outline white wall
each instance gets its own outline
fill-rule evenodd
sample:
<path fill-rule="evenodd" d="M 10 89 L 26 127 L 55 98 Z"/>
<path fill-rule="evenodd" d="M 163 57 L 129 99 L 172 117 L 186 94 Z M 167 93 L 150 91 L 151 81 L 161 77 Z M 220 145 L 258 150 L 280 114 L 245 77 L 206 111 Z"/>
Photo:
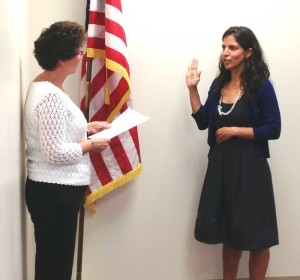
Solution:
<path fill-rule="evenodd" d="M 185 83 L 185 73 L 192 58 L 197 57 L 203 72 L 199 88 L 204 100 L 210 84 L 216 73 L 222 33 L 231 25 L 244 25 L 250 27 L 256 34 L 265 52 L 271 71 L 271 79 L 276 90 L 281 109 L 283 129 L 281 139 L 271 142 L 271 157 L 269 161 L 273 174 L 280 238 L 280 245 L 273 248 L 268 276 L 300 276 L 299 258 L 300 226 L 298 199 L 300 195 L 298 169 L 299 151 L 298 147 L 299 129 L 298 91 L 300 87 L 299 50 L 300 21 L 298 14 L 300 2 L 296 0 L 272 0 L 243 2 L 239 1 L 206 1 L 188 0 L 184 1 L 160 0 L 146 1 L 132 0 L 123 2 L 124 19 L 129 52 L 134 108 L 152 119 L 140 126 L 139 130 L 143 167 L 143 173 L 131 183 L 115 191 L 98 201 L 96 214 L 86 213 L 83 264 L 83 279 L 132 280 L 191 280 L 221 278 L 221 245 L 211 246 L 194 241 L 193 231 L 200 193 L 207 163 L 207 133 L 198 131 L 192 118 Z M 29 42 L 33 41 L 39 34 L 42 28 L 58 20 L 74 20 L 84 23 L 85 1 L 30 0 L 30 25 Z M 30 222 L 28 228 L 28 279 L 32 279 L 34 242 Z M 74 100 L 78 102 L 79 75 L 71 77 L 66 86 Z M 40 71 L 28 49 L 29 62 L 28 67 L 28 81 Z M 242 278 L 247 276 L 247 254 L 244 255 L 239 273 Z"/>
<path fill-rule="evenodd" d="M 26 1 L 20 0 L 14 0 L 8 1 L 0 0 L 0 5 L 1 9 L 0 14 L 1 18 L 0 31 L 1 36 L 0 53 L 1 57 L 0 78 L 0 102 L 1 106 L 0 113 L 0 129 L 1 133 L 0 142 L 1 151 L 0 162 L 1 171 L 0 182 L 0 190 L 1 194 L 0 199 L 0 268 L 0 279 L 23 279 L 23 241 L 24 239 L 23 206 L 23 155 L 21 139 L 21 109 L 22 105 L 21 78 L 21 52 L 20 43 L 23 36 L 21 25 L 26 31 L 25 22 Z"/>

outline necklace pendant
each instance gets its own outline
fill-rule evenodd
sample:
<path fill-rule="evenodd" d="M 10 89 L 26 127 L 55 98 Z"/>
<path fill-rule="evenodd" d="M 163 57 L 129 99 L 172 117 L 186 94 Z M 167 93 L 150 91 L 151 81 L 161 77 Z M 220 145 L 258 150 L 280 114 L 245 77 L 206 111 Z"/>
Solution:
<path fill-rule="evenodd" d="M 219 103 L 217 110 L 218 108 L 218 112 L 221 117 L 223 115 L 222 108 L 222 107 Z"/>

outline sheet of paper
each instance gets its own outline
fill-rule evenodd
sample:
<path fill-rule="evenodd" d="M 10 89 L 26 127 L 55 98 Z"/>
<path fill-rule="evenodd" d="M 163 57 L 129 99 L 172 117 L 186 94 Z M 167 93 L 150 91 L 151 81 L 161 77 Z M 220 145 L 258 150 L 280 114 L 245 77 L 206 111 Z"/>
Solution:
<path fill-rule="evenodd" d="M 111 128 L 107 129 L 92 135 L 88 137 L 91 138 L 105 138 L 110 139 L 128 130 L 133 127 L 138 125 L 148 120 L 149 120 L 149 118 L 137 112 L 130 108 L 129 108 L 125 111 L 114 120 L 111 124 Z"/>

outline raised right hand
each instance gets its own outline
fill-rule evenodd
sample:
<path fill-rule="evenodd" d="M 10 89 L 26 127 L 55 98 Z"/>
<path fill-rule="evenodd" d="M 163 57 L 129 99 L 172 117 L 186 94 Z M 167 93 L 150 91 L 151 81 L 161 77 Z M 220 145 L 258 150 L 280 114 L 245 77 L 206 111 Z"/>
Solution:
<path fill-rule="evenodd" d="M 188 89 L 195 88 L 199 82 L 200 81 L 201 71 L 199 71 L 197 70 L 198 66 L 198 60 L 194 58 L 193 59 L 191 64 L 188 68 L 188 70 L 186 76 L 186 82 Z"/>

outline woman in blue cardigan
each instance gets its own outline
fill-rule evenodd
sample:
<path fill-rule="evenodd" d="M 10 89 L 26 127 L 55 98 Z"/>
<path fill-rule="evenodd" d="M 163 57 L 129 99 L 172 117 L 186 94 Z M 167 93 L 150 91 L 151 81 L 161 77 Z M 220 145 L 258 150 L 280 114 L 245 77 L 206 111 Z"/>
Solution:
<path fill-rule="evenodd" d="M 206 102 L 202 104 L 197 88 L 202 73 L 198 70 L 198 61 L 194 58 L 188 69 L 186 77 L 186 83 L 188 87 L 193 117 L 201 131 L 208 128 L 209 160 L 200 200 L 195 228 L 195 237 L 198 241 L 210 244 L 223 243 L 223 279 L 228 280 L 236 279 L 240 258 L 244 250 L 250 251 L 249 270 L 251 280 L 257 280 L 264 279 L 268 266 L 270 256 L 269 247 L 279 244 L 276 214 L 271 174 L 267 159 L 269 155 L 268 139 L 279 139 L 281 128 L 280 112 L 274 89 L 269 79 L 270 74 L 257 38 L 249 28 L 234 26 L 225 31 L 222 38 L 222 50 L 219 63 L 219 73 L 211 85 Z"/>

